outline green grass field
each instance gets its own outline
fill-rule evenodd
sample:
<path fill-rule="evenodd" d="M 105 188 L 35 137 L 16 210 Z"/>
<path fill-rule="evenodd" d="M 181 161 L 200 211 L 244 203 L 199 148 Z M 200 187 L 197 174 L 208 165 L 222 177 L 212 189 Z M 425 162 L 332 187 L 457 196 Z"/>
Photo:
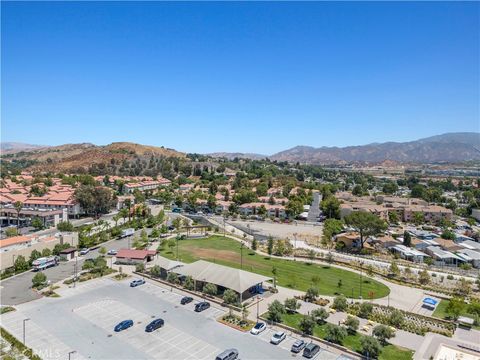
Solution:
<path fill-rule="evenodd" d="M 411 360 L 413 357 L 413 351 L 406 349 L 401 348 L 390 344 L 383 347 L 381 352 L 378 358 L 380 360 Z M 341 344 L 351 350 L 358 352 L 361 350 L 360 340 L 364 335 L 357 332 L 355 335 L 348 335 Z M 284 314 L 283 319 L 283 323 L 288 326 L 298 329 L 298 324 L 302 316 L 301 314 L 297 313 L 295 314 Z M 314 335 L 318 337 L 323 339 L 325 336 L 325 325 L 316 325 L 314 329 Z"/>
<path fill-rule="evenodd" d="M 441 300 L 439 304 L 437 306 L 433 314 L 433 317 L 438 317 L 436 318 L 451 320 L 446 312 L 446 309 L 449 303 L 449 300 Z M 468 313 L 467 311 L 467 307 L 466 305 L 464 309 L 460 314 L 460 316 L 464 316 L 472 318 L 473 316 L 474 315 Z M 480 326 L 476 325 L 472 325 L 474 329 L 480 330 Z"/>
<path fill-rule="evenodd" d="M 277 268 L 277 285 L 305 291 L 312 286 L 312 277 L 316 275 L 321 279 L 318 285 L 320 294 L 333 296 L 342 293 L 349 297 L 358 298 L 360 294 L 360 280 L 362 279 L 361 294 L 362 298 L 379 298 L 387 296 L 389 292 L 389 288 L 380 282 L 370 279 L 364 274 L 362 278 L 358 274 L 338 268 L 287 260 L 270 258 L 257 254 L 250 249 L 243 248 L 243 270 L 249 271 L 268 276 L 272 276 L 272 267 Z M 235 240 L 218 236 L 213 236 L 205 239 L 196 239 L 180 240 L 178 246 L 178 253 L 180 261 L 188 263 L 201 259 L 231 267 L 240 268 L 241 257 L 240 252 L 240 244 Z M 166 248 L 160 252 L 162 256 L 172 259 L 176 258 L 176 247 Z M 338 285 L 341 279 L 341 286 Z"/>

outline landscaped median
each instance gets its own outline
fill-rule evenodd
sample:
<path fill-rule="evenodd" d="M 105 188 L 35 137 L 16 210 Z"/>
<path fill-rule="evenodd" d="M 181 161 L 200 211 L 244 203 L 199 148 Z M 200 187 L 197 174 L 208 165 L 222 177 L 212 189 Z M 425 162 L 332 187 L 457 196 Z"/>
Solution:
<path fill-rule="evenodd" d="M 387 296 L 390 289 L 385 285 L 377 281 L 350 271 L 327 265 L 321 265 L 298 261 L 274 258 L 258 254 L 254 251 L 247 248 L 242 249 L 238 241 L 220 236 L 212 236 L 207 238 L 182 240 L 178 240 L 178 256 L 181 261 L 189 263 L 202 259 L 231 267 L 237 268 L 267 276 L 275 276 L 277 285 L 305 291 L 313 285 L 313 279 L 319 279 L 315 285 L 321 295 L 334 296 L 338 294 L 343 294 L 357 298 L 380 298 Z M 176 247 L 165 247 L 160 252 L 162 256 L 172 259 L 176 259 Z"/>
<path fill-rule="evenodd" d="M 329 343 L 329 345 L 334 346 L 345 351 L 351 351 L 363 355 L 362 339 L 371 337 L 363 335 L 355 331 L 354 333 L 344 330 L 344 334 L 339 336 L 338 337 L 338 343 Z M 385 343 L 379 346 L 378 360 L 410 360 L 413 356 L 413 351 L 407 350 L 394 345 Z M 283 327 L 301 334 L 303 333 L 300 329 L 302 320 L 306 316 L 299 313 L 287 313 L 282 314 L 280 323 L 276 323 L 274 324 Z M 321 342 L 328 341 L 329 332 L 335 332 L 339 326 L 334 325 L 324 322 L 320 323 L 316 323 L 313 327 L 311 337 Z M 268 312 L 261 316 L 262 320 L 269 321 L 269 315 Z M 329 330 L 329 326 L 335 329 L 333 330 Z M 370 358 L 375 358 L 371 353 Z"/>
<path fill-rule="evenodd" d="M 0 327 L 0 337 L 6 341 L 10 344 L 10 349 L 6 352 L 2 347 L 2 359 L 16 359 L 21 358 L 19 359 L 26 358 L 32 360 L 42 360 L 38 355 L 34 354 L 32 349 L 27 347 L 8 332 L 4 328 Z"/>

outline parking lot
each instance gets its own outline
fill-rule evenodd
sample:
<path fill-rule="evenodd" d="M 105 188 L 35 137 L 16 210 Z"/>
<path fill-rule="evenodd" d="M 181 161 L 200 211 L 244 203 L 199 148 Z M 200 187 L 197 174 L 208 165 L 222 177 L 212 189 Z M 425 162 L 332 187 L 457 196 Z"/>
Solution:
<path fill-rule="evenodd" d="M 269 328 L 257 336 L 235 330 L 216 321 L 218 317 L 225 313 L 224 309 L 214 304 L 208 309 L 200 313 L 194 312 L 194 305 L 202 299 L 196 298 L 191 304 L 179 305 L 183 294 L 171 291 L 171 288 L 148 282 L 135 288 L 129 288 L 129 280 L 120 281 L 104 278 L 80 284 L 75 288 L 57 290 L 61 297 L 56 299 L 44 298 L 17 306 L 17 311 L 1 315 L 2 325 L 21 341 L 23 334 L 23 319 L 30 318 L 26 323 L 26 344 L 31 347 L 45 359 L 66 359 L 69 352 L 75 351 L 71 356 L 71 360 L 80 359 L 214 359 L 216 355 L 228 348 L 238 348 L 241 359 L 287 359 L 295 356 L 301 359 L 301 354 L 295 355 L 290 352 L 290 348 L 295 339 L 289 334 L 285 340 L 277 346 L 268 343 L 275 330 Z M 165 319 L 165 326 L 151 333 L 145 333 L 145 326 L 155 318 Z M 134 321 L 134 326 L 118 333 L 112 331 L 115 325 L 126 318 Z M 338 355 L 323 351 L 316 357 L 323 359 L 339 359 Z"/>

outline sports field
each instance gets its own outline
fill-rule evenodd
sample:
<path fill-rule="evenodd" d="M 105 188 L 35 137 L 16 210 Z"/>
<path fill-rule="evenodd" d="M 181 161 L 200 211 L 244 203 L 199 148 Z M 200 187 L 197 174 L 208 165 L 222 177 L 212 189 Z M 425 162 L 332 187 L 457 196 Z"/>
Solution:
<path fill-rule="evenodd" d="M 188 263 L 202 259 L 231 267 L 240 268 L 243 263 L 243 269 L 260 274 L 273 277 L 272 270 L 275 266 L 277 273 L 277 285 L 305 291 L 313 285 L 312 280 L 316 275 L 320 280 L 316 285 L 319 289 L 321 295 L 334 296 L 340 294 L 350 297 L 359 298 L 360 294 L 364 298 L 379 298 L 387 296 L 390 288 L 379 282 L 368 278 L 365 274 L 361 276 L 353 272 L 325 265 L 311 264 L 303 262 L 271 258 L 255 253 L 252 249 L 243 248 L 243 262 L 241 258 L 240 243 L 232 239 L 219 236 L 212 236 L 205 239 L 197 239 L 179 240 L 178 245 L 179 260 Z M 172 259 L 176 259 L 176 247 L 166 247 L 161 252 L 162 256 Z"/>

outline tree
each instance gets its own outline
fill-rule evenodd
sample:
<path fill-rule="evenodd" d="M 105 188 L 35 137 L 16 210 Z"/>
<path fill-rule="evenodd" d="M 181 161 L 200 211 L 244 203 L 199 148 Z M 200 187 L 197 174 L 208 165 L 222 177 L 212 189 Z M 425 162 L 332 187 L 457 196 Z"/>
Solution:
<path fill-rule="evenodd" d="M 420 224 L 424 223 L 424 214 L 421 212 L 414 212 L 413 215 L 413 223 L 417 225 L 422 225 Z"/>
<path fill-rule="evenodd" d="M 281 322 L 282 320 L 282 315 L 285 314 L 285 309 L 284 305 L 279 302 L 278 300 L 274 300 L 273 302 L 269 304 L 268 309 L 268 313 L 267 317 L 270 321 L 277 322 Z"/>
<path fill-rule="evenodd" d="M 319 295 L 319 291 L 317 287 L 313 286 L 307 289 L 305 296 L 305 300 L 308 302 L 314 302 Z"/>
<path fill-rule="evenodd" d="M 33 249 L 30 255 L 29 262 L 31 265 L 33 261 L 41 257 L 42 256 L 40 252 L 39 251 L 34 249 L 34 251 Z"/>
<path fill-rule="evenodd" d="M 373 277 L 374 275 L 374 269 L 373 265 L 369 264 L 368 264 L 366 268 L 366 273 L 368 277 Z"/>
<path fill-rule="evenodd" d="M 24 256 L 20 255 L 16 257 L 14 265 L 15 271 L 16 272 L 20 272 L 28 270 L 30 266 L 28 262 L 26 260 Z"/>
<path fill-rule="evenodd" d="M 154 265 L 150 270 L 150 274 L 155 277 L 160 277 L 161 275 L 161 267 L 158 265 Z"/>
<path fill-rule="evenodd" d="M 334 343 L 341 344 L 347 335 L 348 335 L 346 329 L 340 326 L 327 323 L 325 327 L 325 338 L 326 340 Z"/>
<path fill-rule="evenodd" d="M 57 228 L 59 231 L 68 232 L 72 232 L 74 229 L 73 225 L 71 222 L 67 221 L 62 221 L 57 224 Z"/>
<path fill-rule="evenodd" d="M 278 272 L 277 268 L 274 265 L 272 268 L 272 273 L 274 277 L 274 288 L 276 288 L 276 279 Z"/>
<path fill-rule="evenodd" d="M 419 272 L 419 275 L 418 279 L 420 283 L 421 284 L 425 285 L 429 283 L 430 281 L 430 276 L 427 270 L 425 269 L 423 269 L 423 270 Z"/>
<path fill-rule="evenodd" d="M 338 311 L 344 311 L 347 309 L 348 305 L 346 297 L 342 295 L 335 297 L 333 303 L 333 308 Z"/>
<path fill-rule="evenodd" d="M 325 323 L 326 320 L 329 316 L 329 314 L 322 306 L 311 311 L 311 315 L 315 321 L 316 323 L 320 325 Z"/>
<path fill-rule="evenodd" d="M 135 267 L 136 272 L 141 272 L 145 271 L 145 265 L 142 263 L 137 263 Z"/>
<path fill-rule="evenodd" d="M 313 316 L 303 315 L 300 320 L 298 324 L 299 329 L 301 330 L 303 334 L 308 335 L 312 335 L 315 325 L 315 320 L 311 317 Z"/>
<path fill-rule="evenodd" d="M 274 243 L 273 242 L 273 238 L 270 236 L 269 235 L 267 242 L 267 252 L 269 256 L 271 256 L 273 252 Z"/>
<path fill-rule="evenodd" d="M 167 281 L 173 284 L 177 284 L 179 283 L 179 279 L 177 274 L 174 272 L 169 272 L 167 276 Z"/>
<path fill-rule="evenodd" d="M 114 198 L 112 190 L 108 188 L 101 186 L 86 185 L 82 185 L 76 189 L 74 194 L 75 198 L 87 214 L 94 215 L 97 219 L 99 214 L 105 214 L 110 210 L 114 203 Z M 127 203 L 126 199 L 124 203 Z"/>
<path fill-rule="evenodd" d="M 195 283 L 192 277 L 191 276 L 187 276 L 184 281 L 184 287 L 188 290 L 195 290 L 194 287 L 195 287 Z"/>
<path fill-rule="evenodd" d="M 460 315 L 464 310 L 466 305 L 464 299 L 459 297 L 452 297 L 454 298 L 450 299 L 445 309 L 445 311 L 449 316 L 455 320 L 457 320 Z"/>
<path fill-rule="evenodd" d="M 373 306 L 372 304 L 367 302 L 364 302 L 360 304 L 360 306 L 358 316 L 365 319 L 368 319 L 373 310 Z"/>
<path fill-rule="evenodd" d="M 234 291 L 230 289 L 226 289 L 223 295 L 223 299 L 225 303 L 230 304 L 234 304 L 238 302 L 238 297 L 235 291 Z"/>
<path fill-rule="evenodd" d="M 345 326 L 346 326 L 350 334 L 355 334 L 359 327 L 359 322 L 358 318 L 352 316 L 348 316 L 345 322 Z"/>
<path fill-rule="evenodd" d="M 41 219 L 37 217 L 35 217 L 31 222 L 31 226 L 34 227 L 38 232 L 38 230 L 42 230 L 44 227 L 43 223 Z"/>
<path fill-rule="evenodd" d="M 206 283 L 203 288 L 203 292 L 208 295 L 214 296 L 217 295 L 218 291 L 217 287 L 216 285 L 211 283 Z"/>
<path fill-rule="evenodd" d="M 401 327 L 403 323 L 405 318 L 403 313 L 400 310 L 396 309 L 395 309 L 391 311 L 391 312 L 388 319 L 389 324 L 396 327 L 396 328 L 400 328 Z"/>
<path fill-rule="evenodd" d="M 399 219 L 398 215 L 396 211 L 389 211 L 388 214 L 388 219 L 389 223 L 393 224 L 397 224 L 399 220 Z"/>
<path fill-rule="evenodd" d="M 403 238 L 403 245 L 409 247 L 411 246 L 411 236 L 409 232 L 408 231 L 404 231 Z"/>
<path fill-rule="evenodd" d="M 294 313 L 299 309 L 301 305 L 297 300 L 297 299 L 293 297 L 294 298 L 289 298 L 285 299 L 284 304 L 284 305 L 286 309 L 289 313 Z"/>
<path fill-rule="evenodd" d="M 456 288 L 455 289 L 455 293 L 459 295 L 464 297 L 469 295 L 472 289 L 471 288 L 471 282 L 467 281 L 466 279 L 462 277 L 457 282 Z"/>
<path fill-rule="evenodd" d="M 400 270 L 398 266 L 395 261 L 392 261 L 390 266 L 389 268 L 390 274 L 391 272 L 394 276 L 398 276 L 400 274 Z"/>
<path fill-rule="evenodd" d="M 387 227 L 387 224 L 377 216 L 369 212 L 361 211 L 355 211 L 345 217 L 345 222 L 356 229 L 360 235 L 361 248 L 363 248 L 364 243 L 368 237 L 368 236 L 372 236 L 384 231 Z"/>
<path fill-rule="evenodd" d="M 327 218 L 340 219 L 340 202 L 335 196 L 331 195 L 329 195 L 321 201 L 320 207 Z"/>
<path fill-rule="evenodd" d="M 18 231 L 20 223 L 20 213 L 23 207 L 23 203 L 21 201 L 17 201 L 14 203 L 14 207 L 17 213 L 17 231 Z"/>
<path fill-rule="evenodd" d="M 479 325 L 480 321 L 480 300 L 474 299 L 473 298 L 470 302 L 470 303 L 467 308 L 467 312 L 472 315 L 473 315 L 474 319 L 474 323 L 475 325 Z"/>
<path fill-rule="evenodd" d="M 42 272 L 37 272 L 33 278 L 32 281 L 33 287 L 36 288 L 46 284 L 47 280 L 47 279 L 46 275 Z"/>
<path fill-rule="evenodd" d="M 373 329 L 372 334 L 380 343 L 385 344 L 386 344 L 388 339 L 392 338 L 395 335 L 393 330 L 389 327 L 381 324 L 376 326 Z"/>
<path fill-rule="evenodd" d="M 258 246 L 257 240 L 254 237 L 252 241 L 251 248 L 252 250 L 256 251 Z"/>
<path fill-rule="evenodd" d="M 43 257 L 47 257 L 52 255 L 52 251 L 48 248 L 44 248 L 42 251 L 40 256 Z"/>
<path fill-rule="evenodd" d="M 332 240 L 332 237 L 340 233 L 343 229 L 343 222 L 334 218 L 330 218 L 332 219 L 326 219 L 324 222 L 324 226 L 322 238 L 322 243 L 325 245 L 330 245 Z"/>
<path fill-rule="evenodd" d="M 360 351 L 361 353 L 369 358 L 374 359 L 378 358 L 378 354 L 379 355 L 381 350 L 381 346 L 377 339 L 371 336 L 362 336 L 360 340 Z"/>
<path fill-rule="evenodd" d="M 105 256 L 107 252 L 107 250 L 103 245 L 98 251 L 100 255 Z"/>

